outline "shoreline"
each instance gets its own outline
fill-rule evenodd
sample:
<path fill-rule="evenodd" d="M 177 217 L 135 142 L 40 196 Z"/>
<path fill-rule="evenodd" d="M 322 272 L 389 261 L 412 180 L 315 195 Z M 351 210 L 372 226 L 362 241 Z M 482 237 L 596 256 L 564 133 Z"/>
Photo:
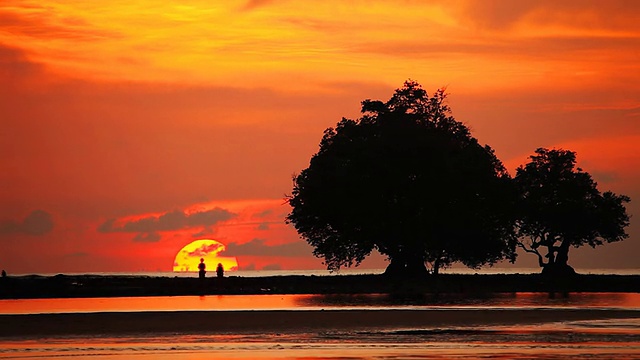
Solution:
<path fill-rule="evenodd" d="M 453 311 L 428 309 L 430 310 L 285 310 L 245 311 L 181 311 L 159 312 L 120 312 L 10 315 L 0 315 L 0 338 L 17 338 L 46 336 L 151 334 L 155 336 L 162 334 L 168 335 L 197 333 L 202 334 L 254 334 L 331 331 L 348 331 L 420 329 L 449 326 L 522 325 L 550 322 L 611 319 L 633 319 L 640 318 L 640 311 L 636 310 L 564 309 L 535 309 L 459 310 Z"/>
<path fill-rule="evenodd" d="M 231 276 L 223 278 L 207 278 L 203 279 L 178 277 L 129 276 L 99 275 L 66 275 L 61 274 L 53 276 L 25 276 L 0 278 L 0 299 L 73 298 L 158 296 L 208 295 L 308 294 L 457 294 L 470 295 L 500 293 L 531 292 L 560 293 L 583 292 L 621 292 L 640 293 L 640 275 L 576 275 L 568 278 L 560 279 L 546 277 L 540 274 L 486 274 L 478 275 L 456 274 L 443 274 L 413 279 L 391 278 L 384 275 L 341 275 L 319 276 L 293 275 L 261 277 L 245 277 Z"/>

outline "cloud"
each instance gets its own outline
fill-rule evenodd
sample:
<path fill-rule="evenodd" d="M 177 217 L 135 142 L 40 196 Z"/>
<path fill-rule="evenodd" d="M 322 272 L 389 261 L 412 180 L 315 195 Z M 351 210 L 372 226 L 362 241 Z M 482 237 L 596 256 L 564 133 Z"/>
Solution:
<path fill-rule="evenodd" d="M 213 233 L 213 231 L 212 229 L 208 227 L 205 227 L 202 229 L 203 230 L 196 233 L 194 233 L 190 236 L 193 238 L 200 238 L 209 237 L 207 236 Z"/>
<path fill-rule="evenodd" d="M 110 219 L 106 221 L 98 227 L 98 231 L 102 233 L 127 232 L 128 233 L 151 233 L 161 231 L 172 231 L 196 227 L 207 227 L 233 218 L 237 215 L 227 210 L 217 207 L 213 209 L 199 212 L 187 213 L 180 210 L 171 211 L 158 216 L 149 216 L 134 220 L 121 222 L 115 219 Z"/>
<path fill-rule="evenodd" d="M 40 236 L 44 235 L 52 231 L 54 227 L 54 224 L 51 215 L 47 212 L 43 210 L 34 210 L 20 222 L 17 222 L 12 220 L 8 220 L 0 222 L 0 235 L 27 234 L 27 235 Z"/>
<path fill-rule="evenodd" d="M 262 231 L 269 230 L 269 222 L 262 222 L 255 228 L 258 230 Z"/>
<path fill-rule="evenodd" d="M 524 0 L 516 1 L 508 1 L 507 5 L 504 0 L 485 0 L 481 2 L 470 1 L 461 9 L 467 19 L 478 26 L 490 28 L 504 28 L 512 25 L 539 7 L 539 1 Z"/>
<path fill-rule="evenodd" d="M 620 180 L 620 175 L 617 173 L 613 171 L 601 171 L 595 170 L 597 171 L 590 171 L 590 173 L 594 179 L 595 180 L 599 183 L 612 183 Z"/>
<path fill-rule="evenodd" d="M 7 45 L 0 42 L 0 77 L 3 81 L 14 80 L 14 81 L 21 80 L 25 77 L 28 77 L 43 71 L 42 65 L 34 63 L 28 59 L 24 51 Z"/>
<path fill-rule="evenodd" d="M 255 213 L 255 217 L 262 218 L 266 217 L 272 214 L 273 212 L 273 210 L 271 209 L 267 209 L 265 210 L 260 212 L 256 214 Z"/>
<path fill-rule="evenodd" d="M 205 257 L 209 254 L 212 253 L 216 254 L 220 252 L 224 249 L 224 245 L 223 245 L 219 243 L 213 243 L 215 244 L 204 245 L 186 254 L 190 257 Z"/>
<path fill-rule="evenodd" d="M 562 24 L 566 26 L 585 28 L 604 28 L 613 29 L 638 27 L 636 15 L 640 9 L 640 5 L 637 1 L 617 0 L 604 1 L 592 0 L 573 0 L 565 1 L 543 0 L 521 0 L 517 1 L 505 0 L 485 0 L 481 1 L 467 1 L 467 5 L 463 7 L 463 15 L 467 20 L 476 25 L 482 27 L 502 30 L 513 26 L 522 21 L 528 21 L 538 24 Z"/>
<path fill-rule="evenodd" d="M 244 244 L 237 244 L 231 243 L 226 246 L 225 254 L 232 256 L 272 256 L 289 257 L 308 256 L 312 255 L 313 248 L 305 242 L 300 240 L 295 242 L 278 245 L 269 246 L 264 239 L 256 238 Z"/>
<path fill-rule="evenodd" d="M 545 60 L 564 59 L 582 54 L 614 53 L 625 61 L 633 61 L 633 53 L 628 51 L 638 48 L 640 41 L 637 37 L 628 37 L 579 35 L 568 36 L 564 34 L 555 36 L 503 39 L 498 42 L 475 42 L 467 40 L 448 43 L 438 42 L 427 39 L 420 41 L 401 41 L 391 42 L 373 40 L 359 45 L 353 48 L 358 52 L 407 58 L 436 59 L 446 56 L 455 56 L 459 54 L 500 58 L 507 56 L 512 59 L 532 60 Z"/>
<path fill-rule="evenodd" d="M 256 269 L 256 268 L 255 264 L 251 263 L 245 266 L 241 266 L 240 265 L 239 270 L 248 271 L 252 271 Z"/>
<path fill-rule="evenodd" d="M 250 0 L 245 3 L 245 4 L 242 9 L 245 11 L 250 11 L 261 7 L 266 6 L 274 2 L 274 0 Z"/>
<path fill-rule="evenodd" d="M 84 258 L 89 256 L 89 254 L 85 252 L 75 252 L 73 253 L 65 254 L 64 257 L 71 258 Z"/>
<path fill-rule="evenodd" d="M 281 270 L 282 268 L 283 267 L 279 264 L 275 263 L 274 264 L 270 264 L 266 265 L 261 269 L 263 270 Z"/>
<path fill-rule="evenodd" d="M 161 240 L 161 235 L 156 232 L 151 232 L 147 233 L 140 233 L 135 236 L 133 240 L 133 241 L 138 242 L 157 242 Z"/>
<path fill-rule="evenodd" d="M 32 37 L 41 39 L 54 40 L 62 39 L 67 40 L 89 42 L 109 38 L 121 38 L 121 35 L 113 31 L 98 30 L 82 18 L 71 18 L 67 15 L 61 22 L 57 16 L 52 16 L 52 8 L 43 6 L 33 6 L 28 9 L 20 8 L 16 8 L 17 11 L 9 11 L 5 9 L 0 9 L 0 23 L 2 23 L 3 28 L 8 29 L 10 33 L 24 37 Z"/>

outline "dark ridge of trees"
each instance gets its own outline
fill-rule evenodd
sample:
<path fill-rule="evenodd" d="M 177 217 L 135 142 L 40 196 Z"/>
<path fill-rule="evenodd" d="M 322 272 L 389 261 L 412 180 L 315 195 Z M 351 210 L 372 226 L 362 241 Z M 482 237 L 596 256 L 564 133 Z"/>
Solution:
<path fill-rule="evenodd" d="M 493 293 L 537 292 L 546 293 L 557 291 L 584 292 L 640 292 L 640 275 L 576 275 L 564 288 L 556 288 L 547 277 L 540 274 L 484 274 L 480 275 L 443 273 L 436 277 L 428 276 L 418 279 L 399 279 L 389 282 L 386 275 L 345 275 L 307 276 L 297 275 L 258 277 L 242 277 L 225 274 L 223 281 L 215 277 L 199 278 L 108 275 L 96 275 L 12 276 L 0 279 L 0 299 L 53 298 L 81 298 L 155 296 L 275 294 L 334 294 L 339 297 L 348 294 L 390 294 L 389 299 L 429 295 L 433 295 L 435 299 L 446 299 L 446 294 L 458 294 L 466 298 L 470 295 L 484 297 Z"/>
<path fill-rule="evenodd" d="M 602 193 L 597 189 L 597 184 L 588 173 L 576 167 L 576 153 L 568 150 L 562 150 L 539 148 L 530 158 L 530 162 L 518 168 L 514 180 L 521 195 L 518 224 L 519 246 L 525 251 L 536 255 L 544 273 L 556 275 L 568 275 L 576 273 L 568 263 L 568 255 L 570 247 L 580 247 L 586 244 L 592 247 L 623 240 L 629 236 L 624 232 L 630 221 L 624 205 L 631 200 L 628 196 L 615 194 L 609 191 Z M 545 256 L 539 251 L 546 249 Z"/>
<path fill-rule="evenodd" d="M 475 268 L 504 259 L 515 260 L 516 237 L 513 207 L 517 198 L 516 189 L 504 166 L 489 146 L 479 144 L 464 124 L 455 120 L 445 102 L 445 90 L 438 90 L 431 96 L 416 82 L 408 80 L 387 102 L 368 100 L 362 102 L 362 117 L 354 120 L 343 118 L 336 126 L 325 130 L 318 152 L 311 157 L 310 165 L 294 178 L 293 192 L 287 199 L 293 209 L 286 219 L 314 249 L 314 255 L 323 258 L 328 269 L 336 270 L 358 264 L 375 249 L 390 259 L 387 274 L 410 276 L 434 273 L 456 261 Z"/>

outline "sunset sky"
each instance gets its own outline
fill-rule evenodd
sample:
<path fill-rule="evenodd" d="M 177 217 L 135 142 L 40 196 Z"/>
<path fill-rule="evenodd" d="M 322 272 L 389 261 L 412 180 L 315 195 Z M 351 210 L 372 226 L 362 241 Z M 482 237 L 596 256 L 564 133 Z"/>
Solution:
<path fill-rule="evenodd" d="M 71 0 L 2 0 L 0 8 L 0 268 L 12 274 L 30 273 L 172 271 L 177 252 L 195 239 L 214 239 L 227 246 L 219 255 L 237 258 L 239 269 L 319 269 L 324 267 L 284 218 L 290 209 L 284 200 L 292 186 L 291 175 L 308 166 L 310 156 L 317 151 L 323 130 L 345 117 L 358 117 L 362 99 L 386 99 L 410 77 L 430 92 L 446 86 L 454 116 L 468 125 L 480 142 L 491 145 L 512 174 L 538 146 L 576 150 L 580 167 L 594 176 L 600 188 L 631 196 L 629 239 L 621 243 L 570 251 L 570 263 L 579 271 L 590 268 L 640 268 L 640 1 L 554 0 L 351 1 Z M 536 258 L 521 254 L 514 267 L 536 267 Z M 386 263 L 378 256 L 363 265 L 380 269 Z"/>

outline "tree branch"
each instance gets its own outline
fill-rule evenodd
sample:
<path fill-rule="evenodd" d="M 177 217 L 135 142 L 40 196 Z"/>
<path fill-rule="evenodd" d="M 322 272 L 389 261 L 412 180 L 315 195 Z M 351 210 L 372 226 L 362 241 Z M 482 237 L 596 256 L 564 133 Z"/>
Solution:
<path fill-rule="evenodd" d="M 546 265 L 544 262 L 543 257 L 540 252 L 536 249 L 527 247 L 523 242 L 519 241 L 518 240 L 517 245 L 517 246 L 521 248 L 526 252 L 535 254 L 538 258 L 539 264 L 540 267 L 544 267 Z"/>

